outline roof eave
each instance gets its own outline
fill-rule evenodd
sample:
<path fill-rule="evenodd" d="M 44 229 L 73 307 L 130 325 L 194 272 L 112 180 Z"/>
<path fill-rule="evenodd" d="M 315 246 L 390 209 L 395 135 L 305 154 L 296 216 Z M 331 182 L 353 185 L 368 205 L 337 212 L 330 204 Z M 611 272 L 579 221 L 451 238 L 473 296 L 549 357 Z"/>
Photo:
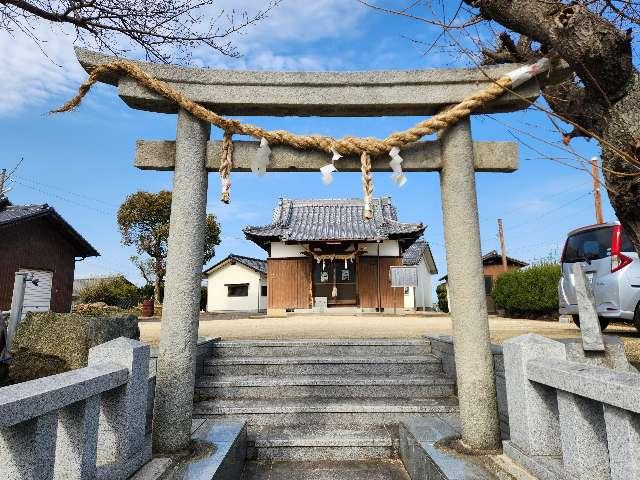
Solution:
<path fill-rule="evenodd" d="M 73 256 L 78 257 L 85 258 L 89 257 L 100 256 L 99 252 L 78 232 L 51 207 L 35 212 L 31 214 L 25 215 L 13 220 L 1 223 L 0 228 L 4 228 L 14 226 L 18 224 L 42 218 L 50 217 L 60 225 L 65 232 L 76 244 L 80 252 Z"/>

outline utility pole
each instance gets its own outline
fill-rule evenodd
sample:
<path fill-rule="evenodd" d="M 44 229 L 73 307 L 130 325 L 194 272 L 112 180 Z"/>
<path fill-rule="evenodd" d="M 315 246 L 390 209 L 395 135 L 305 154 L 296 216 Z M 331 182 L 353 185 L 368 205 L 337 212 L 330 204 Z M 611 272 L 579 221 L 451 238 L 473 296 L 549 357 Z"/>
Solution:
<path fill-rule="evenodd" d="M 602 211 L 599 173 L 598 162 L 596 156 L 591 159 L 592 170 L 593 184 L 593 191 L 595 208 L 596 220 L 597 223 L 600 224 L 604 223 Z"/>
<path fill-rule="evenodd" d="M 1 200 L 4 196 L 4 186 L 6 178 L 6 169 L 2 169 L 1 171 L 0 169 L 0 198 Z"/>
<path fill-rule="evenodd" d="M 498 225 L 498 233 L 501 246 L 501 253 L 503 270 L 506 272 L 508 268 L 507 263 L 507 259 L 505 242 L 504 238 L 503 229 L 502 219 L 497 219 Z"/>

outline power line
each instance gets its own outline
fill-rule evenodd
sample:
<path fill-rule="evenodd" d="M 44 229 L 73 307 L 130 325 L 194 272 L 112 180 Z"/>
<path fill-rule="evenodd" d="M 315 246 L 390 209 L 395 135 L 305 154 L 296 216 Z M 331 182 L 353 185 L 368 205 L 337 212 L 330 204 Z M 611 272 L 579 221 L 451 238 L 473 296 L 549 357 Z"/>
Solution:
<path fill-rule="evenodd" d="M 582 181 L 582 182 L 576 184 L 559 192 L 552 194 L 546 195 L 540 199 L 546 200 L 570 193 L 585 187 L 585 186 L 590 185 L 589 182 Z M 519 205 L 511 209 L 500 215 L 499 214 L 500 218 L 505 218 L 517 213 L 522 213 L 522 207 L 523 206 Z M 488 216 L 481 217 L 480 222 L 482 223 L 491 221 L 493 223 L 494 219 Z M 529 200 L 538 200 L 537 198 L 535 199 L 531 199 Z"/>
<path fill-rule="evenodd" d="M 520 223 L 513 227 L 511 227 L 511 230 L 517 229 L 523 226 L 528 224 L 533 223 L 544 217 L 578 201 L 579 200 L 588 196 L 592 194 L 590 190 L 589 192 L 583 194 L 557 207 L 547 211 L 542 214 L 538 216 L 528 220 Z"/>
<path fill-rule="evenodd" d="M 92 210 L 103 215 L 108 216 L 113 218 L 116 212 L 109 212 L 80 202 L 72 199 L 67 198 L 56 193 L 44 190 L 35 186 L 26 184 L 14 179 L 10 179 L 14 183 L 33 190 L 46 195 L 51 196 L 63 201 L 85 208 Z"/>
<path fill-rule="evenodd" d="M 116 207 L 116 205 L 97 198 L 74 192 L 58 186 L 46 183 L 41 182 L 32 178 L 18 175 L 14 177 L 26 182 L 43 187 L 54 189 L 65 193 L 71 195 L 87 200 L 99 203 L 111 207 Z"/>

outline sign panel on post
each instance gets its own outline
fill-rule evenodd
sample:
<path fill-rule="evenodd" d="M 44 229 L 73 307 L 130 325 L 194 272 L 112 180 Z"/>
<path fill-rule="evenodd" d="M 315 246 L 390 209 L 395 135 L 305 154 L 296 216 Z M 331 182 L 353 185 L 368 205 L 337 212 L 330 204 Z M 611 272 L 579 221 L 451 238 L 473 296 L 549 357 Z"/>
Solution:
<path fill-rule="evenodd" d="M 390 268 L 391 286 L 396 288 L 405 287 L 414 287 L 418 286 L 418 280 L 417 267 L 413 266 L 392 266 Z"/>

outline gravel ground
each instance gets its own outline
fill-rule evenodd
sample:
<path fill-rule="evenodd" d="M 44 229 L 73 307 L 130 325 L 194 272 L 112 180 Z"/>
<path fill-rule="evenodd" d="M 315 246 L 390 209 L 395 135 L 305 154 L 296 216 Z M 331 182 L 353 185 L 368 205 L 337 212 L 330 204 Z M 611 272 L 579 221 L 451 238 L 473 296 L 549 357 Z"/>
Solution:
<path fill-rule="evenodd" d="M 269 318 L 257 315 L 251 317 L 245 314 L 206 314 L 201 315 L 199 332 L 200 336 L 221 337 L 225 339 L 278 339 L 301 338 L 414 338 L 427 334 L 451 334 L 451 321 L 448 316 L 440 314 L 414 314 L 401 316 L 381 315 L 291 315 L 285 318 Z M 500 343 L 509 338 L 526 333 L 538 333 L 551 338 L 566 338 L 579 336 L 579 329 L 572 324 L 561 324 L 556 321 L 544 321 L 513 319 L 493 316 L 489 318 L 492 343 Z M 620 336 L 630 359 L 636 366 L 640 366 L 640 335 L 632 326 L 620 324 L 611 324 L 605 333 Z M 158 344 L 160 329 L 159 319 L 149 319 L 139 323 L 143 341 L 153 344 Z"/>

